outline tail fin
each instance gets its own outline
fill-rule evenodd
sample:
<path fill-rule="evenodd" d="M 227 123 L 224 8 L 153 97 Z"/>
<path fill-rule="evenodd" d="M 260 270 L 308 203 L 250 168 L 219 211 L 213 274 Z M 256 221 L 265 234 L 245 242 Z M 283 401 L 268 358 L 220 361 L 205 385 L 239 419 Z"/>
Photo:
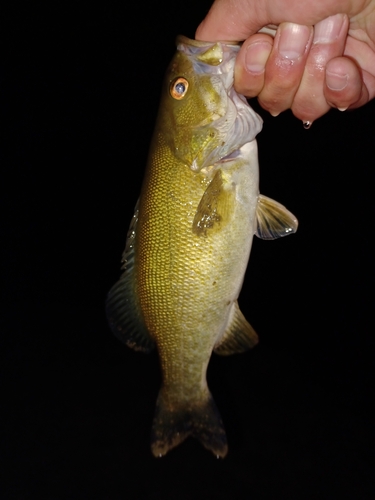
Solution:
<path fill-rule="evenodd" d="M 168 451 L 181 443 L 190 435 L 199 440 L 203 446 L 211 451 L 217 457 L 224 458 L 228 451 L 226 435 L 221 417 L 214 401 L 209 391 L 201 399 L 192 402 L 188 401 L 181 403 L 178 407 L 171 409 L 166 405 L 162 389 L 158 397 L 152 430 L 151 441 L 151 450 L 155 457 L 163 457 Z"/>

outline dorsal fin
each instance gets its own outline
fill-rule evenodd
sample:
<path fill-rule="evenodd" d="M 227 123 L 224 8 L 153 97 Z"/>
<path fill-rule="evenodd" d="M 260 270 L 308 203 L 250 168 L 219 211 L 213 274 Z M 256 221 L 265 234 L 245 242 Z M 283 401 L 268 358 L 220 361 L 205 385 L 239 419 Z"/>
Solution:
<path fill-rule="evenodd" d="M 222 355 L 229 355 L 243 352 L 255 346 L 258 342 L 258 336 L 252 327 L 247 321 L 240 310 L 237 301 L 232 305 L 228 325 L 223 336 L 214 348 L 215 353 Z"/>
<path fill-rule="evenodd" d="M 120 279 L 109 291 L 106 303 L 106 312 L 108 321 L 111 329 L 116 337 L 133 349 L 148 352 L 154 348 L 154 342 L 149 333 L 144 322 L 139 303 L 136 290 L 134 262 L 135 261 L 136 230 L 138 219 L 138 201 L 134 213 L 128 232 L 126 246 L 122 258 L 122 265 L 123 273 Z"/>

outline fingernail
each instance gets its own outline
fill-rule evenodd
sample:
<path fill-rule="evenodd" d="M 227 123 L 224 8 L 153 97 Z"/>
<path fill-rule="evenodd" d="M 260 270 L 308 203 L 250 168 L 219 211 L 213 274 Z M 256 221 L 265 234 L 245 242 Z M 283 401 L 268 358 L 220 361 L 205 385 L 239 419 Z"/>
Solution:
<path fill-rule="evenodd" d="M 336 108 L 340 111 L 343 112 L 347 110 L 348 108 L 348 106 L 344 107 L 342 107 Z"/>
<path fill-rule="evenodd" d="M 344 25 L 346 19 L 346 15 L 340 14 L 336 14 L 338 15 L 331 16 L 317 23 L 314 27 L 314 36 L 313 43 L 320 43 L 322 44 L 327 43 L 331 43 L 336 40 L 337 40 Z"/>
<path fill-rule="evenodd" d="M 280 26 L 280 37 L 278 45 L 278 53 L 284 58 L 294 60 L 292 59 L 297 59 L 303 55 L 311 36 L 311 30 L 309 27 L 290 23 L 286 23 Z"/>
<path fill-rule="evenodd" d="M 251 44 L 247 47 L 245 57 L 245 61 L 246 67 L 248 71 L 254 74 L 261 74 L 264 72 L 267 61 L 270 53 L 272 49 L 272 45 L 268 42 L 256 42 Z"/>
<path fill-rule="evenodd" d="M 344 89 L 347 85 L 348 81 L 348 74 L 342 75 L 326 71 L 326 83 L 329 89 L 336 91 L 340 91 Z"/>

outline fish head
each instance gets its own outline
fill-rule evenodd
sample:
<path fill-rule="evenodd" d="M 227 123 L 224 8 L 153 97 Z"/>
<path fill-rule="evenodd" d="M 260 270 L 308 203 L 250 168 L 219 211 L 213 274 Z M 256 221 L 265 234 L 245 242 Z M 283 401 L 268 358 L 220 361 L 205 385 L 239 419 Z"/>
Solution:
<path fill-rule="evenodd" d="M 240 45 L 233 43 L 215 42 L 199 42 L 179 35 L 177 39 L 177 51 L 168 68 L 163 88 L 159 118 L 164 140 L 175 156 L 192 170 L 198 172 L 237 154 L 238 150 L 245 144 L 252 141 L 262 128 L 262 120 L 252 109 L 245 98 L 234 91 L 234 64 Z"/>

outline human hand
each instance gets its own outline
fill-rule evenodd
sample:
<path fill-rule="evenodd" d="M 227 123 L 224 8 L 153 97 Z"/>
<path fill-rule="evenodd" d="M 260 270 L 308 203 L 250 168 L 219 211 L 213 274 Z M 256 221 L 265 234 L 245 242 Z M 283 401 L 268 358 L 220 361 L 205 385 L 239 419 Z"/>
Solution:
<path fill-rule="evenodd" d="M 343 110 L 362 106 L 375 96 L 375 0 L 307 0 L 303 2 L 296 0 L 216 0 L 207 16 L 198 28 L 196 34 L 197 40 L 219 40 L 232 41 L 245 40 L 237 57 L 235 71 L 235 87 L 238 92 L 250 97 L 257 96 L 261 106 L 275 116 L 290 107 L 294 115 L 305 122 L 311 123 L 333 107 Z M 257 31 L 268 25 L 274 25 L 277 29 L 275 37 Z"/>

